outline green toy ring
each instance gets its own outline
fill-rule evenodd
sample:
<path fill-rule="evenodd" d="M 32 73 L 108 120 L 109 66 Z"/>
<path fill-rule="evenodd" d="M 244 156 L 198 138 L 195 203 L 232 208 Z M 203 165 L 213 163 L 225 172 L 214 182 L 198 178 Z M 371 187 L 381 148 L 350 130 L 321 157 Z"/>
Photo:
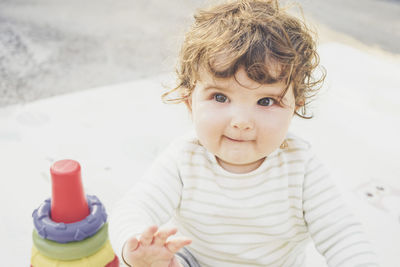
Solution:
<path fill-rule="evenodd" d="M 94 254 L 101 249 L 108 239 L 108 223 L 106 223 L 96 234 L 90 237 L 80 241 L 74 242 L 64 243 L 60 243 L 40 237 L 36 230 L 33 231 L 33 241 L 34 245 L 41 254 L 50 258 L 60 260 L 74 260 L 90 256 Z"/>

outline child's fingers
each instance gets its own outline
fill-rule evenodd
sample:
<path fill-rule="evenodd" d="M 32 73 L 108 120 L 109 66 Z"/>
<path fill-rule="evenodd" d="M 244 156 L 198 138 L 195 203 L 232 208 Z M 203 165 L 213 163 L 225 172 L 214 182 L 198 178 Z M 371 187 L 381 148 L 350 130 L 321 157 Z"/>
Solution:
<path fill-rule="evenodd" d="M 159 229 L 157 233 L 155 235 L 153 240 L 153 244 L 157 246 L 164 246 L 165 243 L 168 237 L 172 235 L 176 234 L 177 230 L 176 228 L 167 228 L 163 229 Z"/>
<path fill-rule="evenodd" d="M 151 226 L 145 230 L 140 237 L 140 244 L 144 246 L 149 246 L 152 242 L 154 235 L 157 231 L 158 227 L 156 226 Z"/>
<path fill-rule="evenodd" d="M 185 237 L 179 237 L 168 241 L 165 246 L 166 246 L 167 249 L 173 253 L 175 253 L 179 251 L 179 250 L 185 246 L 190 244 L 193 241 Z"/>
<path fill-rule="evenodd" d="M 131 252 L 137 249 L 137 248 L 139 244 L 139 240 L 135 237 L 131 237 L 131 238 L 127 240 L 123 248 L 124 250 L 124 252 Z"/>

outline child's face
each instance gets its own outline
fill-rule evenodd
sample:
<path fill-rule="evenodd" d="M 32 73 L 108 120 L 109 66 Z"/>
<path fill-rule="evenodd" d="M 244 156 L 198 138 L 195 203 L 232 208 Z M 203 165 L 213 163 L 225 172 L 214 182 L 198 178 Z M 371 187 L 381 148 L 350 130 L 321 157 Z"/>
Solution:
<path fill-rule="evenodd" d="M 272 85 L 260 84 L 249 78 L 242 67 L 234 77 L 223 79 L 216 78 L 206 71 L 200 72 L 200 78 L 187 104 L 192 113 L 192 117 L 200 143 L 209 151 L 215 155 L 220 165 L 229 172 L 244 173 L 256 169 L 270 153 L 277 149 L 283 142 L 295 110 L 295 99 L 291 86 L 282 100 L 285 105 L 280 105 L 277 100 L 284 90 L 286 84 L 278 83 Z"/>

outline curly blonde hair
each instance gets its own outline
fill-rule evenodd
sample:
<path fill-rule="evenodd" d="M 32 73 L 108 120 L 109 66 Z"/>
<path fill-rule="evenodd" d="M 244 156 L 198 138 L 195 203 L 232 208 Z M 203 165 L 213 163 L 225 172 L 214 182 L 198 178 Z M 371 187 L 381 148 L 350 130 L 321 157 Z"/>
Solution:
<path fill-rule="evenodd" d="M 234 77 L 239 67 L 244 67 L 249 78 L 261 84 L 269 84 L 279 82 L 284 82 L 286 86 L 280 100 L 280 102 L 292 84 L 297 108 L 295 114 L 305 119 L 313 116 L 306 116 L 306 106 L 321 86 L 325 77 L 325 72 L 323 68 L 319 79 L 313 76 L 314 70 L 319 66 L 319 57 L 317 53 L 315 41 L 312 36 L 312 32 L 303 21 L 287 13 L 285 9 L 281 8 L 277 0 L 237 0 L 212 7 L 208 9 L 200 10 L 194 15 L 195 22 L 185 36 L 184 42 L 180 52 L 179 62 L 176 70 L 177 76 L 177 86 L 162 95 L 163 102 L 178 103 L 186 101 L 193 91 L 199 78 L 199 72 L 202 67 L 216 77 L 221 78 Z M 172 93 L 177 93 L 177 97 L 171 98 Z M 301 109 L 301 114 L 297 112 Z"/>

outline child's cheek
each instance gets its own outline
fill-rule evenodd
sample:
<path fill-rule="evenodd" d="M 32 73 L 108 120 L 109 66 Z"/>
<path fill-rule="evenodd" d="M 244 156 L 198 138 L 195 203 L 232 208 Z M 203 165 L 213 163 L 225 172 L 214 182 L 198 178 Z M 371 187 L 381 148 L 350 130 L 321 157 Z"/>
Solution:
<path fill-rule="evenodd" d="M 255 117 L 257 122 L 258 128 L 271 132 L 271 131 L 278 134 L 282 132 L 286 132 L 289 126 L 292 117 L 289 111 L 279 108 L 271 108 L 267 110 L 257 110 L 257 112 L 255 112 L 256 116 Z"/>
<path fill-rule="evenodd" d="M 217 130 L 217 128 L 221 128 L 225 124 L 227 112 L 225 107 L 224 109 L 224 105 L 217 104 L 212 102 L 204 102 L 199 104 L 194 112 L 195 121 L 196 127 L 207 128 L 209 128 Z"/>

